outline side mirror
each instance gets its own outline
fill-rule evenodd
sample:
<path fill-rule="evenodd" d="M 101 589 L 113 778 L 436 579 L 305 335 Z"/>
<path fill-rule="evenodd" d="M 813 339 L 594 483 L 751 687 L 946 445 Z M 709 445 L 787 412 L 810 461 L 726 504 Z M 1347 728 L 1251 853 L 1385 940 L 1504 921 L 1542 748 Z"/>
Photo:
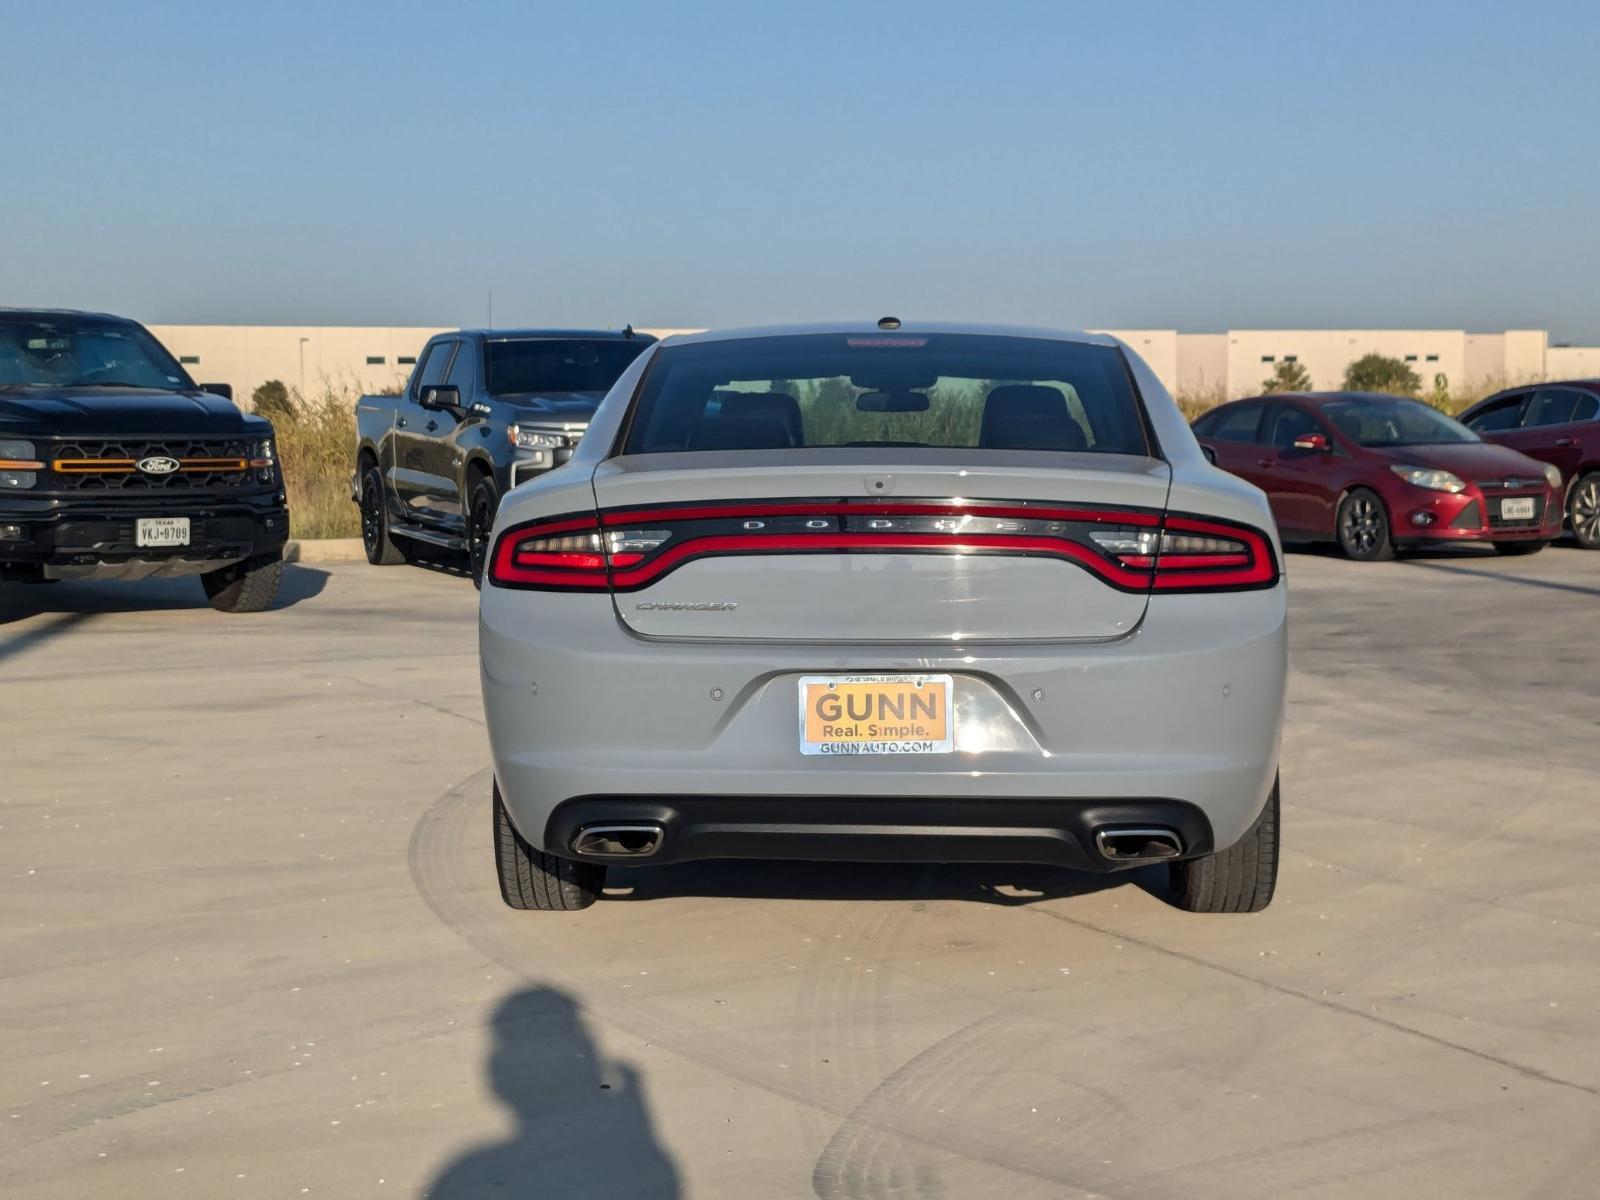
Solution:
<path fill-rule="evenodd" d="M 420 391 L 418 401 L 421 407 L 432 410 L 449 411 L 458 408 L 460 402 L 459 389 L 456 385 L 441 384 L 424 386 Z"/>
<path fill-rule="evenodd" d="M 233 388 L 230 384 L 222 383 L 204 383 L 200 385 L 200 391 L 219 396 L 231 402 L 234 398 Z"/>
<path fill-rule="evenodd" d="M 1308 451 L 1325 452 L 1329 450 L 1330 446 L 1326 436 L 1319 433 L 1311 433 L 1296 438 L 1292 445 L 1295 449 Z"/>

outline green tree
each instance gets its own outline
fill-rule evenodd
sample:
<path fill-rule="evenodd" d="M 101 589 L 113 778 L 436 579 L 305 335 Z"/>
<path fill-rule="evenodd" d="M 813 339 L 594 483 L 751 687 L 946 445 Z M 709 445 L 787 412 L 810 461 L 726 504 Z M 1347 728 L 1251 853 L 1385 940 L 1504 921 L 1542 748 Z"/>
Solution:
<path fill-rule="evenodd" d="M 1261 385 L 1262 393 L 1267 394 L 1309 391 L 1313 385 L 1308 370 L 1299 362 L 1286 359 L 1277 363 L 1272 373 Z"/>
<path fill-rule="evenodd" d="M 257 414 L 272 420 L 294 421 L 298 414 L 288 389 L 285 384 L 277 380 L 268 380 L 255 389 L 252 395 L 252 408 Z"/>
<path fill-rule="evenodd" d="M 1382 393 L 1415 398 L 1421 390 L 1421 381 L 1417 374 L 1402 360 L 1370 352 L 1350 364 L 1345 373 L 1344 386 L 1346 390 Z"/>

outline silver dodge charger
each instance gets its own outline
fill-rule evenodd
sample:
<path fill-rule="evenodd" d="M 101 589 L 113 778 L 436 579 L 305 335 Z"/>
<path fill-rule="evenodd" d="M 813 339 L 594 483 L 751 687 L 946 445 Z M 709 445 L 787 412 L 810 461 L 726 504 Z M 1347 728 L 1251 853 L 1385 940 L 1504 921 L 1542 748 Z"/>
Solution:
<path fill-rule="evenodd" d="M 608 394 L 569 464 L 508 493 L 497 515 L 480 607 L 481 673 L 494 765 L 495 856 L 504 900 L 515 909 L 580 910 L 598 898 L 608 864 L 635 867 L 713 858 L 1054 864 L 1099 873 L 1165 864 L 1175 904 L 1196 912 L 1258 912 L 1273 897 L 1279 846 L 1278 756 L 1286 675 L 1285 588 L 1275 527 L 1261 491 L 1209 465 L 1167 391 L 1134 351 L 1110 336 L 885 320 L 874 323 L 744 330 L 667 338 L 641 355 Z"/>

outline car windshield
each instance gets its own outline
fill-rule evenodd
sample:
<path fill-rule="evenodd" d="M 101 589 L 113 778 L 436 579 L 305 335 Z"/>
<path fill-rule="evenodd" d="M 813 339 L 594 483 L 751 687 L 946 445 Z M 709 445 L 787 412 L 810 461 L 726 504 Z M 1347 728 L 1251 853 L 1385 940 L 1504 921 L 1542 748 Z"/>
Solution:
<path fill-rule="evenodd" d="M 14 321 L 0 319 L 0 387 L 110 387 L 193 390 L 195 385 L 182 368 L 150 334 L 133 323 L 111 320 L 65 316 Z"/>
<path fill-rule="evenodd" d="M 1322 408 L 1323 413 L 1336 429 L 1362 446 L 1375 448 L 1440 444 L 1474 443 L 1481 441 L 1477 434 L 1455 420 L 1420 402 L 1402 397 L 1347 397 L 1326 403 Z"/>
<path fill-rule="evenodd" d="M 970 334 L 807 334 L 692 343 L 664 347 L 651 365 L 629 425 L 625 453 L 857 446 L 944 447 L 1145 455 L 1149 449 L 1126 364 L 1117 348 L 1049 339 Z"/>
<path fill-rule="evenodd" d="M 651 342 L 641 339 L 620 339 L 614 340 L 537 338 L 527 339 L 492 340 L 487 344 L 487 376 L 489 393 L 496 395 L 566 392 L 605 392 Z"/>

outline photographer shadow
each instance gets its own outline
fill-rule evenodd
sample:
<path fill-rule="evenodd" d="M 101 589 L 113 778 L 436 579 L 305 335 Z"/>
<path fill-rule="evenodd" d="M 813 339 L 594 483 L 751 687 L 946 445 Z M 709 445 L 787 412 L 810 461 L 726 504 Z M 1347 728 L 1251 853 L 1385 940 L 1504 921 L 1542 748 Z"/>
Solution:
<path fill-rule="evenodd" d="M 516 991 L 501 1002 L 493 1018 L 494 1045 L 487 1068 L 493 1089 L 514 1115 L 517 1127 L 508 1138 L 470 1150 L 446 1165 L 422 1194 L 429 1200 L 463 1200 L 487 1196 L 526 1197 L 604 1196 L 616 1200 L 669 1200 L 682 1194 L 677 1172 L 667 1152 L 657 1141 L 638 1074 L 629 1064 L 602 1059 L 572 998 L 555 988 L 535 986 Z"/>

